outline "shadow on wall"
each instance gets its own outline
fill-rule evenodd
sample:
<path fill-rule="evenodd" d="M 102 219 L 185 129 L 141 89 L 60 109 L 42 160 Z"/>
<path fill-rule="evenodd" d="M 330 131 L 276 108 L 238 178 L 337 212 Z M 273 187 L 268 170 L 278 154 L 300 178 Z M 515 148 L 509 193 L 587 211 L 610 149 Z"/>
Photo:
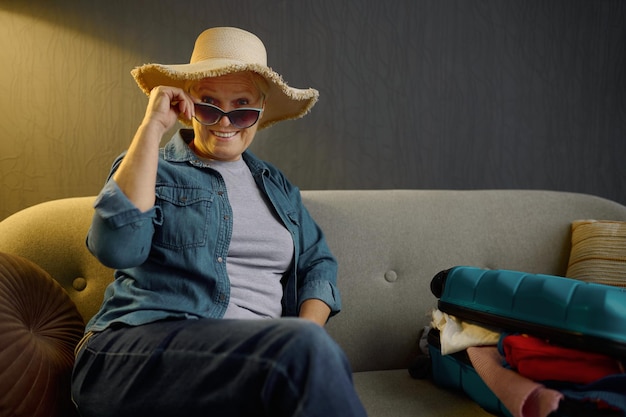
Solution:
<path fill-rule="evenodd" d="M 91 2 L 65 1 L 0 2 L 0 55 L 2 62 L 12 62 L 0 73 L 1 111 L 6 117 L 0 126 L 0 220 L 25 207 L 47 200 L 72 196 L 93 195 L 100 189 L 113 159 L 126 148 L 144 112 L 147 97 L 137 89 L 130 75 L 131 69 L 147 60 L 149 47 L 155 49 L 154 34 L 157 28 L 133 23 L 136 16 L 144 13 L 149 2 L 124 2 L 125 10 L 114 7 L 95 7 Z M 182 58 L 191 52 L 167 48 L 164 54 L 178 53 Z"/>

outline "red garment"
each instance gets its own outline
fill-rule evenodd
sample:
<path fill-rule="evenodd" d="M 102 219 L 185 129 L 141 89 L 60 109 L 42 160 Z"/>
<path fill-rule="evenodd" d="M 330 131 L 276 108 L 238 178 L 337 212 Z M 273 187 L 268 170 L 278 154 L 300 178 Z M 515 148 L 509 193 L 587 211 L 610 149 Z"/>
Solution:
<path fill-rule="evenodd" d="M 532 336 L 524 335 L 508 335 L 503 340 L 504 353 L 507 363 L 521 375 L 536 381 L 560 381 L 587 384 L 609 375 L 623 373 L 625 372 L 620 361 L 605 355 L 562 347 L 553 345 L 546 341 Z"/>

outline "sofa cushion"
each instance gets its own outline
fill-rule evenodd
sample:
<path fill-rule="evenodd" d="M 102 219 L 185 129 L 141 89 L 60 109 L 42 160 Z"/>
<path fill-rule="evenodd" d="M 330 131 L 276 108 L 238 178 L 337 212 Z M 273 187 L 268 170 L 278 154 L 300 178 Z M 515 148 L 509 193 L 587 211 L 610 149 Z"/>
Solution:
<path fill-rule="evenodd" d="M 572 247 L 566 275 L 568 277 L 601 284 L 626 287 L 626 222 L 614 221 L 580 220 L 572 223 Z"/>
<path fill-rule="evenodd" d="M 370 417 L 386 417 L 409 416 L 432 417 L 437 416 L 472 417 L 489 416 L 493 415 L 484 410 L 464 393 L 437 387 L 431 380 L 427 379 L 418 380 L 411 378 L 407 370 L 372 371 L 358 372 L 353 375 L 356 389 Z"/>
<path fill-rule="evenodd" d="M 84 326 L 83 321 L 74 304 L 61 286 L 42 269 L 27 259 L 0 252 L 0 348 L 0 408 L 4 415 L 45 416 L 72 415 L 73 409 L 70 399 L 70 377 L 74 360 L 73 349 L 82 336 Z"/>

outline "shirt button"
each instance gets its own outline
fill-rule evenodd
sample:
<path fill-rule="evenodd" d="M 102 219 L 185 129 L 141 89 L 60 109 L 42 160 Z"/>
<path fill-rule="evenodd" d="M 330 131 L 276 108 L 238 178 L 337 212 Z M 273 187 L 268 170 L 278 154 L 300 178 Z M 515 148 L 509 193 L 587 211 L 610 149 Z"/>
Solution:
<path fill-rule="evenodd" d="M 223 194 L 223 191 L 219 191 L 216 193 L 220 196 L 224 195 Z"/>
<path fill-rule="evenodd" d="M 222 263 L 223 262 L 223 258 L 222 257 L 218 257 L 217 260 L 218 263 Z"/>
<path fill-rule="evenodd" d="M 222 301 L 224 301 L 226 298 L 225 294 L 220 294 L 219 296 L 219 300 Z"/>
<path fill-rule="evenodd" d="M 229 220 L 230 217 L 228 215 L 224 215 L 224 220 Z"/>

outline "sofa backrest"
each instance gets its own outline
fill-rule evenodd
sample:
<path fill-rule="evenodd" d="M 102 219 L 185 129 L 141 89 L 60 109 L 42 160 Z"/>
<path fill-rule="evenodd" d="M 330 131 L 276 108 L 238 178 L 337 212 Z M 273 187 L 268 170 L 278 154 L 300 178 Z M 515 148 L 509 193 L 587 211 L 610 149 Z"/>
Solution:
<path fill-rule="evenodd" d="M 420 331 L 429 321 L 429 313 L 437 302 L 430 290 L 430 280 L 438 271 L 457 265 L 465 265 L 559 275 L 565 274 L 569 254 L 571 221 L 581 219 L 626 220 L 626 207 L 594 196 L 559 192 L 506 190 L 477 191 L 399 190 L 343 191 L 303 191 L 303 201 L 324 231 L 329 244 L 340 264 L 338 281 L 343 301 L 343 311 L 328 323 L 328 331 L 346 351 L 355 371 L 404 368 L 416 354 Z M 106 285 L 113 279 L 113 271 L 100 264 L 87 250 L 84 243 L 93 213 L 93 197 L 79 197 L 46 202 L 21 211 L 0 222 L 0 251 L 22 256 L 36 263 L 51 274 L 64 287 L 87 321 L 99 308 Z"/>
<path fill-rule="evenodd" d="M 386 190 L 382 191 L 332 191 L 304 192 L 304 203 L 325 232 L 330 246 L 339 261 L 339 286 L 343 301 L 343 311 L 329 322 L 327 329 L 345 350 L 355 371 L 405 368 L 417 354 L 420 332 L 430 321 L 430 312 L 437 304 L 430 290 L 430 281 L 437 272 L 460 264 L 495 269 L 508 269 L 555 275 L 565 275 L 571 244 L 571 221 L 580 219 L 626 220 L 626 207 L 607 200 L 588 195 L 545 191 L 500 190 L 484 191 Z"/>

